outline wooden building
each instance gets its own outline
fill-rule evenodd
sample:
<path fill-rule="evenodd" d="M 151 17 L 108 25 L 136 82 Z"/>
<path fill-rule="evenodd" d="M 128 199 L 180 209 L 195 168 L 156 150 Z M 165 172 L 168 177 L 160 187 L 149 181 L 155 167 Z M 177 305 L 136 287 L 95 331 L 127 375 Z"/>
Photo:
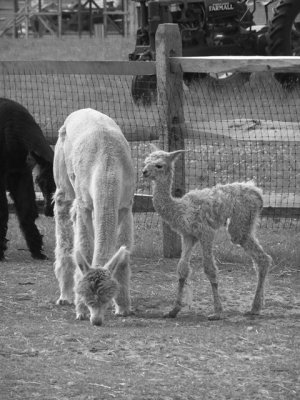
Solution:
<path fill-rule="evenodd" d="M 59 36 L 67 34 L 78 34 L 79 36 L 86 34 L 98 36 L 105 36 L 115 34 L 126 36 L 135 33 L 136 27 L 135 2 L 128 0 L 116 0 L 112 1 L 104 0 L 0 0 L 0 36 L 7 35 L 17 37 L 33 35 L 38 37 L 48 34 Z"/>

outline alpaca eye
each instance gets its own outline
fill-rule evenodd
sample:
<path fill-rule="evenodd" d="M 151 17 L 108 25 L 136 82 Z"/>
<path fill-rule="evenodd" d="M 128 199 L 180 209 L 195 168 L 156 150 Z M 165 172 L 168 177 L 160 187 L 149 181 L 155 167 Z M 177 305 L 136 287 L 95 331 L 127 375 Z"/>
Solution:
<path fill-rule="evenodd" d="M 157 168 L 160 169 L 162 168 L 162 165 L 156 165 Z"/>

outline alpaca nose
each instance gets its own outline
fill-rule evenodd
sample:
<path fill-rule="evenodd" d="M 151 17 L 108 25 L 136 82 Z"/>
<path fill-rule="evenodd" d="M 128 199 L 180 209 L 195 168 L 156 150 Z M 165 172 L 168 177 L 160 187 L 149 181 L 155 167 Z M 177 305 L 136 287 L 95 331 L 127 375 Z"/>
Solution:
<path fill-rule="evenodd" d="M 94 318 L 96 317 L 92 318 L 91 319 L 90 321 L 92 325 L 97 326 L 101 326 L 103 323 L 103 319 L 101 318 Z"/>
<path fill-rule="evenodd" d="M 88 307 L 90 312 L 90 321 L 92 325 L 96 326 L 100 326 L 103 324 L 104 320 L 104 316 L 105 306 L 104 308 L 102 304 L 102 308 L 101 306 L 92 307 Z"/>
<path fill-rule="evenodd" d="M 148 171 L 144 169 L 142 172 L 144 177 L 146 177 L 150 174 L 149 173 Z"/>

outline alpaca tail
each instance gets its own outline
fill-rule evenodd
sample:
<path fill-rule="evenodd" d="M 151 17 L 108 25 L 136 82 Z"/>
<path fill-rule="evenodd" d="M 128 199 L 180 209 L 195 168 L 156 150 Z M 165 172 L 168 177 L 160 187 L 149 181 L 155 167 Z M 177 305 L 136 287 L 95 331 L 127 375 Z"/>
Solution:
<path fill-rule="evenodd" d="M 244 188 L 246 187 L 251 190 L 249 192 L 254 194 L 254 198 L 256 199 L 258 208 L 261 211 L 263 208 L 263 193 L 262 189 L 257 186 L 254 180 L 250 180 L 246 182 L 243 182 L 242 184 Z"/>
<path fill-rule="evenodd" d="M 251 227 L 251 232 L 255 232 L 256 228 L 258 225 L 263 208 L 264 202 L 262 189 L 256 186 L 256 183 L 252 180 L 245 183 L 245 184 L 250 190 L 248 194 L 249 198 L 251 201 L 250 214 L 249 218 L 250 218 L 249 226 Z"/>

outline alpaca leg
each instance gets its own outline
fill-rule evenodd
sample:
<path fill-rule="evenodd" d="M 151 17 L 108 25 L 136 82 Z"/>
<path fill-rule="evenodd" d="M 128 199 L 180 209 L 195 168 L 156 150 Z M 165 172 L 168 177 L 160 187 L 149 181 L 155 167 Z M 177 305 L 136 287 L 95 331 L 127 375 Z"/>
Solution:
<path fill-rule="evenodd" d="M 4 176 L 0 178 L 0 261 L 4 260 L 4 253 L 7 247 L 6 245 L 7 241 L 6 236 L 7 232 L 8 216 L 9 218 L 8 209 L 8 205 L 7 201 L 5 184 L 4 180 Z"/>
<path fill-rule="evenodd" d="M 268 273 L 269 268 L 272 262 L 272 258 L 267 254 L 265 252 L 255 237 L 250 235 L 242 245 L 245 251 L 252 259 L 258 268 L 258 279 L 257 286 L 254 298 L 252 305 L 251 311 L 246 314 L 253 315 L 258 315 L 260 312 L 263 305 L 264 297 L 264 292 L 265 280 Z"/>
<path fill-rule="evenodd" d="M 114 300 L 115 308 L 115 314 L 117 315 L 126 316 L 132 314 L 131 308 L 130 289 L 130 279 L 131 271 L 128 258 L 126 265 L 120 265 L 114 273 L 114 277 L 117 281 L 119 285 L 119 291 L 117 296 Z M 132 248 L 133 244 L 133 215 L 131 209 L 123 209 L 119 211 L 119 222 L 118 243 L 118 247 L 125 245 L 129 252 Z"/>
<path fill-rule="evenodd" d="M 183 302 L 184 290 L 187 283 L 187 280 L 189 276 L 191 271 L 190 264 L 190 259 L 192 252 L 192 250 L 197 240 L 193 237 L 188 236 L 186 237 L 182 237 L 182 253 L 177 267 L 178 281 L 177 295 L 174 307 L 170 312 L 165 315 L 165 317 L 175 318 L 180 310 L 181 310 L 183 306 Z"/>
<path fill-rule="evenodd" d="M 82 255 L 83 259 L 87 261 L 89 265 L 92 263 L 93 247 L 93 225 L 92 214 L 91 210 L 83 207 L 79 207 L 77 200 L 74 200 L 73 206 L 71 212 L 73 225 L 74 237 L 74 250 Z"/>
<path fill-rule="evenodd" d="M 89 319 L 88 314 L 88 309 L 83 300 L 77 293 L 75 290 L 75 304 L 76 320 L 87 320 Z"/>
<path fill-rule="evenodd" d="M 8 178 L 8 188 L 11 196 L 14 202 L 19 223 L 29 249 L 33 258 L 40 259 L 44 259 L 48 258 L 42 253 L 42 236 L 38 230 L 35 221 L 38 216 L 38 212 L 35 199 L 35 195 L 31 172 L 29 168 L 24 167 L 24 172 L 10 174 Z"/>
<path fill-rule="evenodd" d="M 75 302 L 74 300 L 75 305 L 76 319 L 79 320 L 85 320 L 89 319 L 88 314 L 88 309 L 85 303 L 84 299 L 77 289 L 78 283 L 82 277 L 82 272 L 77 267 L 74 278 L 75 282 L 75 291 L 74 289 L 75 297 Z"/>
<path fill-rule="evenodd" d="M 60 296 L 56 303 L 60 305 L 68 304 L 72 303 L 73 296 L 74 278 L 75 265 L 73 259 L 73 229 L 72 222 L 70 218 L 70 212 L 72 201 L 70 200 L 65 200 L 65 194 L 61 189 L 57 189 L 54 197 L 55 203 L 54 208 L 56 241 L 55 256 L 55 274 L 59 283 L 60 291 Z"/>
<path fill-rule="evenodd" d="M 213 247 L 212 249 L 214 234 L 212 233 L 206 232 L 206 234 L 202 237 L 201 241 L 203 252 L 203 259 L 204 271 L 210 282 L 212 289 L 213 298 L 214 306 L 214 313 L 207 318 L 210 320 L 217 320 L 221 319 L 223 310 L 221 302 L 219 297 L 218 286 L 218 279 L 217 275 L 218 271 L 215 262 L 213 254 Z"/>
<path fill-rule="evenodd" d="M 129 263 L 129 256 L 124 262 L 117 266 L 115 270 L 111 276 L 118 282 L 119 290 L 117 296 L 114 298 L 115 312 L 116 315 L 127 316 L 132 314 L 131 308 L 130 287 L 130 283 L 131 271 Z"/>
<path fill-rule="evenodd" d="M 118 241 L 117 248 L 121 247 L 121 246 L 125 245 L 128 250 L 131 251 L 133 245 L 134 227 L 132 209 L 122 208 L 124 209 L 119 210 L 118 221 L 119 219 L 118 236 Z"/>
<path fill-rule="evenodd" d="M 74 259 L 77 266 L 75 277 L 75 301 L 76 319 L 83 320 L 88 318 L 88 310 L 86 306 L 83 298 L 77 291 L 77 282 L 80 278 L 82 273 L 78 270 L 80 269 L 79 264 L 82 261 L 77 259 L 79 255 L 86 261 L 90 264 L 92 256 L 92 214 L 90 210 L 81 207 L 79 208 L 76 200 L 75 199 L 72 209 L 72 214 L 74 234 Z"/>

